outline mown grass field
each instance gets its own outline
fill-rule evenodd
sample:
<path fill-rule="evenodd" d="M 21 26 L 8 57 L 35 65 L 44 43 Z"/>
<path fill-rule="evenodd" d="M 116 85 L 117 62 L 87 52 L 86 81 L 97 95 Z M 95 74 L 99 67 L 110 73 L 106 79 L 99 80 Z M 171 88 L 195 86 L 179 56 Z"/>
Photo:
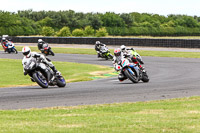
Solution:
<path fill-rule="evenodd" d="M 159 133 L 163 132 L 170 133 L 198 133 L 200 130 L 200 120 L 199 122 L 200 114 L 200 97 L 192 97 L 190 98 L 186 98 L 165 100 L 151 101 L 147 102 L 125 103 L 108 104 L 100 105 L 77 106 L 71 107 L 60 107 L 39 109 L 15 110 L 10 110 L 0 111 L 0 132 L 16 132 L 25 133 L 30 132 L 34 133 L 43 132 L 57 132 L 78 133 L 76 132 L 85 133 L 112 133 Z"/>
<path fill-rule="evenodd" d="M 93 80 L 89 77 L 97 76 L 98 75 L 94 75 L 93 72 L 99 71 L 99 73 L 108 73 L 114 71 L 114 69 L 112 68 L 107 67 L 103 66 L 86 64 L 75 63 L 65 62 L 53 62 L 56 67 L 62 74 L 66 80 L 66 82 L 86 81 L 91 80 Z M 5 70 L 4 71 L 0 71 L 0 76 L 1 80 L 0 81 L 0 87 L 17 86 L 32 85 L 36 85 L 36 83 L 31 82 L 30 78 L 28 75 L 26 76 L 23 75 L 23 69 L 22 65 L 21 60 L 7 59 L 0 59 L 0 62 L 1 70 Z"/>

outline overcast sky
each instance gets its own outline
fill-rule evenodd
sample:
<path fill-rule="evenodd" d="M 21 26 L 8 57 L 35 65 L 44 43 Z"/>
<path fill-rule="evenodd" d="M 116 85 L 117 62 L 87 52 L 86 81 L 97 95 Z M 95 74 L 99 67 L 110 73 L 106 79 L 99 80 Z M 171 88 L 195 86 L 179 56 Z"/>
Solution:
<path fill-rule="evenodd" d="M 45 11 L 52 10 L 56 11 L 63 10 L 73 10 L 76 12 L 85 12 L 83 13 L 91 12 L 95 12 L 93 13 L 99 12 L 103 13 L 107 12 L 124 13 L 136 12 L 143 13 L 151 13 L 155 14 L 164 15 L 166 16 L 170 14 L 181 14 L 194 16 L 195 15 L 200 16 L 200 0 L 1 0 L 1 3 L 0 10 L 13 12 L 17 12 L 19 10 L 24 10 L 31 9 L 34 11 L 47 10 Z"/>

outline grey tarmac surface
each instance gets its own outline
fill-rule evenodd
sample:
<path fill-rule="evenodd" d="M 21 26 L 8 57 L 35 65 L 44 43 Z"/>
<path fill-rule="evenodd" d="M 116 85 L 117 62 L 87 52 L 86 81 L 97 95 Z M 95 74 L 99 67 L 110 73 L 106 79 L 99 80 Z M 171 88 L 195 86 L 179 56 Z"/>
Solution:
<path fill-rule="evenodd" d="M 200 84 L 200 75 L 199 73 L 200 59 L 184 58 L 176 58 L 154 57 L 142 57 L 145 63 L 145 67 L 148 72 L 150 78 L 150 82 L 148 83 L 139 82 L 138 84 L 134 84 L 127 80 L 123 82 L 119 82 L 116 77 L 91 81 L 72 83 L 68 83 L 65 88 L 51 87 L 47 89 L 43 89 L 38 86 L 20 87 L 4 88 L 0 88 L 0 109 L 17 109 L 34 108 L 38 108 L 60 106 L 72 106 L 79 105 L 98 104 L 109 103 L 128 102 L 145 101 L 163 99 L 175 98 L 193 96 L 200 96 L 200 90 L 199 88 Z M 92 64 L 99 64 L 108 66 L 112 66 L 111 61 L 106 61 L 102 59 L 98 59 L 95 54 L 93 55 L 55 54 L 57 55 L 54 57 L 50 56 L 48 57 L 54 61 L 59 61 L 76 62 Z M 22 59 L 22 54 L 20 53 L 16 55 L 14 54 L 6 54 L 1 51 L 0 54 L 0 58 L 7 58 Z"/>
<path fill-rule="evenodd" d="M 198 48 L 182 48 L 166 47 L 150 47 L 134 46 L 126 46 L 128 47 L 132 47 L 136 49 L 137 50 L 158 51 L 170 51 L 185 52 L 200 52 L 200 49 Z M 92 45 L 93 44 L 88 45 L 82 44 L 49 44 L 49 46 L 54 47 L 58 47 L 73 48 L 90 48 L 94 49 L 94 44 Z M 18 43 L 14 45 L 19 46 L 37 46 L 37 43 L 27 43 L 29 44 L 23 43 Z M 113 49 L 121 47 L 118 45 L 107 45 L 109 49 Z"/>

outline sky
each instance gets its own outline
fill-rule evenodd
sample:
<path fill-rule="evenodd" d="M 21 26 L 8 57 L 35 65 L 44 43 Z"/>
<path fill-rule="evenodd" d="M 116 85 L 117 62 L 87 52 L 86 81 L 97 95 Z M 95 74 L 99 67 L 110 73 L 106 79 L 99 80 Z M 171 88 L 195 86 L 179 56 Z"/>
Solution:
<path fill-rule="evenodd" d="M 43 10 L 47 11 L 51 10 L 55 11 L 64 10 L 73 10 L 76 12 L 83 12 L 85 13 L 90 12 L 97 13 L 95 12 L 103 13 L 107 12 L 124 13 L 136 12 L 143 13 L 150 13 L 162 15 L 166 16 L 170 14 L 177 14 L 195 16 L 193 15 L 200 16 L 200 0 L 1 0 L 1 3 L 0 10 L 12 12 L 16 12 L 19 10 L 26 10 L 31 9 L 34 11 L 39 11 Z"/>

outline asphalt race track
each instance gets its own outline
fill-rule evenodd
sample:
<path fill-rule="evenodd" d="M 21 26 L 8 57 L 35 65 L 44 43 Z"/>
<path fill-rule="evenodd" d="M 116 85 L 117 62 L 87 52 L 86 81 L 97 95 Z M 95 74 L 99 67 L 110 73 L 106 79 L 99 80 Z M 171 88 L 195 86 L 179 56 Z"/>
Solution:
<path fill-rule="evenodd" d="M 107 103 L 128 102 L 145 101 L 161 99 L 177 98 L 181 97 L 196 96 L 200 96 L 200 75 L 199 73 L 200 59 L 184 58 L 176 58 L 154 57 L 142 57 L 145 63 L 145 67 L 148 72 L 150 79 L 150 83 L 145 83 L 141 82 L 137 84 L 134 84 L 127 80 L 123 82 L 119 82 L 116 77 L 106 79 L 102 79 L 91 81 L 71 83 L 68 83 L 65 88 L 51 87 L 44 89 L 38 86 L 5 88 L 0 88 L 0 109 L 16 109 L 33 108 L 37 108 L 59 106 L 73 106 L 77 105 L 100 104 Z M 95 55 L 85 55 L 63 54 L 56 54 L 56 57 L 48 56 L 54 61 L 62 61 L 104 65 L 108 66 L 112 66 L 111 61 L 106 61 L 102 59 L 98 59 Z M 22 54 L 20 53 L 16 55 L 14 54 L 6 54 L 1 51 L 0 54 L 0 58 L 5 58 L 22 59 Z"/>

